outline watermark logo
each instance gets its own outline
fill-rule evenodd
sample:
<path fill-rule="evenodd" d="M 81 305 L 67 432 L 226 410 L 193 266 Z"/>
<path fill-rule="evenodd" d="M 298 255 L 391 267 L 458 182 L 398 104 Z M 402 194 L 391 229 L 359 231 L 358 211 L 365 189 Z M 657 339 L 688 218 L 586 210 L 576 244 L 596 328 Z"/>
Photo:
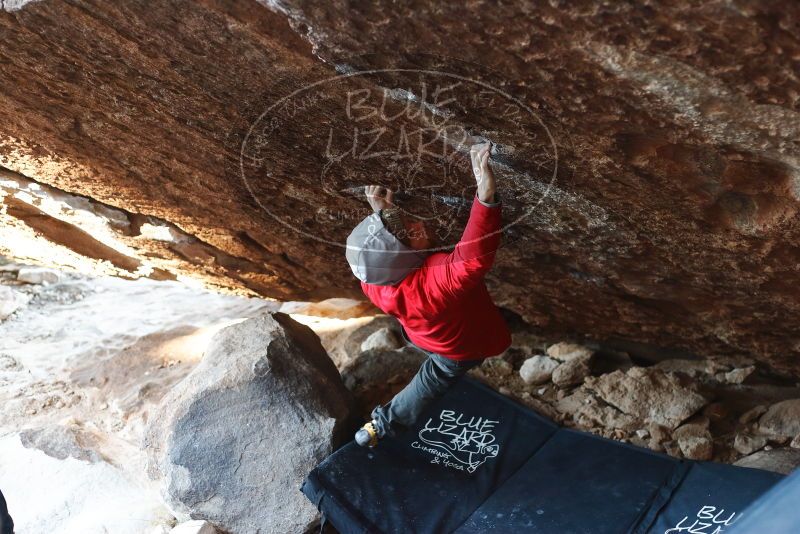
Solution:
<path fill-rule="evenodd" d="M 673 527 L 666 530 L 664 534 L 722 534 L 725 529 L 737 521 L 741 516 L 734 512 L 727 512 L 723 509 L 708 505 L 703 505 L 694 517 L 685 516 Z"/>
<path fill-rule="evenodd" d="M 471 78 L 455 72 L 422 68 L 399 68 L 364 70 L 341 68 L 341 74 L 307 84 L 270 104 L 250 127 L 240 149 L 240 172 L 243 183 L 259 206 L 286 229 L 327 244 L 345 246 L 341 240 L 331 239 L 331 227 L 352 228 L 371 212 L 364 196 L 364 186 L 377 183 L 395 192 L 395 203 L 407 217 L 425 223 L 432 232 L 436 246 L 421 252 L 450 249 L 458 240 L 460 224 L 472 203 L 476 185 L 469 152 L 472 145 L 488 141 L 493 143 L 491 161 L 504 207 L 506 228 L 520 222 L 540 204 L 557 176 L 557 148 L 551 133 L 532 106 L 502 89 L 503 81 Z"/>
<path fill-rule="evenodd" d="M 481 417 L 467 416 L 451 410 L 442 410 L 438 417 L 428 419 L 418 435 L 419 440 L 415 440 L 411 447 L 432 454 L 431 464 L 439 464 L 457 470 L 472 473 L 488 460 L 498 456 L 500 448 L 493 431 L 499 422 Z"/>

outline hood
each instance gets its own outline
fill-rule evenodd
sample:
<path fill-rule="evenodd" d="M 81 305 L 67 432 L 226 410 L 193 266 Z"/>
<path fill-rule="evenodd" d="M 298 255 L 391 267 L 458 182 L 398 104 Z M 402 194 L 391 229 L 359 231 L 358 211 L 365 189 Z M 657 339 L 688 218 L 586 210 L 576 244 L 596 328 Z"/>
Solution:
<path fill-rule="evenodd" d="M 426 255 L 406 246 L 387 229 L 378 213 L 372 213 L 359 223 L 347 237 L 346 258 L 354 275 L 364 283 L 376 285 L 393 285 L 401 281 L 412 271 L 420 267 L 425 259 Z"/>

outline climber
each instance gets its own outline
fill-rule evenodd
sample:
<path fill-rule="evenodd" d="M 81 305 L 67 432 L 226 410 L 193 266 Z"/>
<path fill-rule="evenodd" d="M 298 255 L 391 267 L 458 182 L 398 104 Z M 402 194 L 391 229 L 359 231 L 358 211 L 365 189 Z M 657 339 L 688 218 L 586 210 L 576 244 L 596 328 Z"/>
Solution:
<path fill-rule="evenodd" d="M 431 252 L 433 244 L 432 233 L 425 223 L 402 212 L 393 202 L 393 192 L 372 184 L 364 189 L 367 199 L 374 212 L 357 225 L 347 239 L 346 257 L 365 294 L 379 308 L 398 319 L 404 339 L 428 356 L 409 384 L 385 405 L 375 407 L 371 414 L 372 420 L 359 429 L 355 438 L 358 445 L 374 447 L 380 439 L 414 423 L 425 407 L 433 400 L 443 395 L 456 380 L 485 359 L 503 353 L 510 344 L 510 331 L 490 296 L 483 280 L 492 265 L 501 237 L 501 203 L 495 196 L 495 178 L 489 164 L 491 143 L 472 146 L 470 155 L 477 188 L 466 227 L 459 242 L 451 253 Z"/>

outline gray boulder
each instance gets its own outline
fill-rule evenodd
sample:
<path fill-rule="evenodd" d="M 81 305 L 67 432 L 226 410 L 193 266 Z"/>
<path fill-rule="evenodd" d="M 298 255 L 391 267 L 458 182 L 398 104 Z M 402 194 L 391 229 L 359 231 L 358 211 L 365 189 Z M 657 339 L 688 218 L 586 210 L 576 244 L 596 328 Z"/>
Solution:
<path fill-rule="evenodd" d="M 298 490 L 304 476 L 345 439 L 352 402 L 337 370 L 312 330 L 282 313 L 271 313 L 225 328 L 214 337 L 203 359 L 191 373 L 164 397 L 160 411 L 148 429 L 145 440 L 148 451 L 148 474 L 155 479 L 161 478 L 165 500 L 180 520 L 205 519 L 224 531 L 241 534 L 302 532 L 315 521 L 317 511 Z"/>

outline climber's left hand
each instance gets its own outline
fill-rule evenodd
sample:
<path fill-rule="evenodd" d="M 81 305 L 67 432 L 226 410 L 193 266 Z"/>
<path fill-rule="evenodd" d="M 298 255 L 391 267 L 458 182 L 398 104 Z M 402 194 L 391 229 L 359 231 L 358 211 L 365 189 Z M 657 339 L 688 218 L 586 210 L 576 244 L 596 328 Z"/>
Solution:
<path fill-rule="evenodd" d="M 365 187 L 365 194 L 368 201 L 374 212 L 378 212 L 379 210 L 388 208 L 394 205 L 394 194 L 392 190 L 378 185 L 369 185 Z"/>

